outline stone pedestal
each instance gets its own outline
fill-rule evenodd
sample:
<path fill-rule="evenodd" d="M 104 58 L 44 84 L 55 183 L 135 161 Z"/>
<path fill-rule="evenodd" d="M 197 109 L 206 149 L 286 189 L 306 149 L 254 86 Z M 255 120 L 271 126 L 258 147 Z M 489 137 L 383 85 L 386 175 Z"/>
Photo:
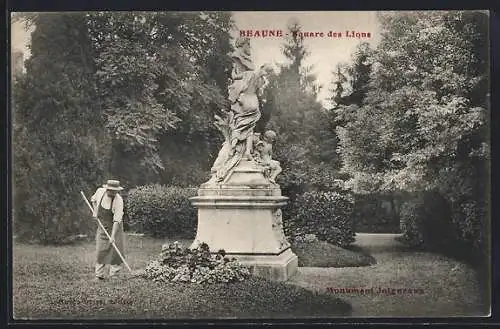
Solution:
<path fill-rule="evenodd" d="M 218 183 L 210 181 L 202 185 L 198 191 L 198 196 L 191 198 L 192 204 L 198 208 L 198 226 L 196 239 L 191 248 L 202 242 L 206 242 L 214 253 L 223 248 L 228 256 L 237 258 L 242 264 L 250 267 L 254 275 L 261 276 L 273 280 L 284 281 L 291 277 L 296 271 L 298 264 L 298 258 L 291 250 L 283 232 L 281 207 L 285 205 L 288 198 L 281 195 L 281 191 L 278 185 L 272 184 L 264 177 L 262 168 L 258 166 L 252 161 L 242 161 L 233 171 L 224 182 Z"/>

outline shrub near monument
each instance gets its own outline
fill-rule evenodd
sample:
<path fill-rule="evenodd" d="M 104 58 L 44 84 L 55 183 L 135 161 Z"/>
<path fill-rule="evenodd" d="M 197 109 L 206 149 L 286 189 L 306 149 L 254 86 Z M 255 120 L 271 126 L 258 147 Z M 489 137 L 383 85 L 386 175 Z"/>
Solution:
<path fill-rule="evenodd" d="M 197 224 L 196 209 L 189 203 L 189 197 L 196 195 L 196 190 L 192 188 L 185 188 L 155 184 L 138 187 L 129 192 L 126 202 L 130 230 L 139 233 L 143 233 L 155 237 L 165 237 L 194 238 Z M 301 194 L 284 211 L 285 216 L 283 221 L 285 234 L 290 238 L 291 242 L 300 243 L 306 234 L 314 234 L 321 240 L 342 247 L 354 242 L 354 233 L 352 220 L 353 200 L 346 192 L 325 192 L 313 191 Z"/>
<path fill-rule="evenodd" d="M 313 192 L 306 192 L 298 196 L 287 212 L 291 217 L 284 219 L 284 230 L 286 235 L 294 242 L 300 242 L 305 234 L 315 234 L 319 240 L 325 241 L 338 246 L 344 247 L 354 242 L 355 233 L 353 229 L 352 213 L 353 207 L 353 202 L 352 197 L 345 193 L 333 192 L 311 191 Z"/>
<path fill-rule="evenodd" d="M 190 203 L 188 198 L 197 194 L 195 189 L 172 186 L 164 186 L 157 184 L 137 187 L 129 192 L 126 203 L 126 207 L 129 219 L 129 224 L 130 230 L 139 233 L 143 233 L 155 237 L 163 237 L 194 238 L 196 230 L 197 216 L 196 218 L 197 211 Z"/>
<path fill-rule="evenodd" d="M 352 216 L 348 216 L 352 209 L 352 199 L 343 192 L 309 192 L 301 195 L 284 212 L 283 224 L 285 233 L 292 245 L 292 250 L 301 257 L 300 266 L 326 267 L 338 267 L 367 266 L 375 263 L 372 257 L 356 251 L 343 249 L 354 240 L 354 232 L 352 228 Z M 184 238 L 192 239 L 197 226 L 196 210 L 189 204 L 189 197 L 195 193 L 194 189 L 159 185 L 148 185 L 131 190 L 126 200 L 130 230 L 160 238 Z M 225 263 L 213 268 L 199 263 L 200 270 L 196 270 L 170 263 L 172 257 L 181 262 L 192 262 L 197 251 L 191 253 L 185 249 L 176 247 L 169 251 L 170 258 L 166 257 L 166 249 L 162 250 L 148 266 L 145 274 L 147 278 L 164 282 L 193 280 L 200 283 L 212 283 L 225 281 L 232 282 L 243 276 L 245 270 L 234 262 Z M 216 261 L 217 255 L 212 255 L 212 261 Z"/>

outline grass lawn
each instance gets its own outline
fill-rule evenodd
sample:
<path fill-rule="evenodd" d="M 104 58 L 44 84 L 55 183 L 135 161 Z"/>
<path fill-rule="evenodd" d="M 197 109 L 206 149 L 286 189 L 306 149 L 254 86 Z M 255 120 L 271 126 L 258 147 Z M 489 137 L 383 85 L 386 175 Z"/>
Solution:
<path fill-rule="evenodd" d="M 391 293 L 371 294 L 361 294 L 356 292 L 332 293 L 332 296 L 339 297 L 349 302 L 353 308 L 352 316 L 363 317 L 391 317 L 398 316 L 411 317 L 482 316 L 489 314 L 489 301 L 481 293 L 481 285 L 474 270 L 470 266 L 447 257 L 427 252 L 410 251 L 406 248 L 394 246 L 375 235 L 370 235 L 367 239 L 374 239 L 366 244 L 362 242 L 356 245 L 361 249 L 368 249 L 373 257 L 377 260 L 376 264 L 364 267 L 329 268 L 311 267 L 299 268 L 299 274 L 292 279 L 299 286 L 319 292 L 325 292 L 329 288 L 374 288 L 375 292 L 380 288 L 389 289 Z M 392 289 L 421 289 L 423 294 L 393 293 Z"/>
<path fill-rule="evenodd" d="M 299 267 L 332 267 L 336 268 L 343 267 L 351 267 L 368 266 L 376 263 L 375 258 L 360 250 L 354 247 L 346 249 L 321 241 L 317 241 L 315 242 L 292 245 L 292 249 L 299 259 Z"/>
<path fill-rule="evenodd" d="M 101 282 L 93 282 L 94 245 L 88 241 L 69 246 L 51 247 L 14 243 L 13 257 L 13 298 L 15 319 L 177 319 L 216 318 L 285 318 L 319 316 L 324 317 L 346 316 L 350 315 L 351 306 L 339 298 L 325 293 L 317 293 L 291 284 L 271 282 L 256 278 L 233 284 L 200 285 L 192 284 L 162 284 L 139 278 L 131 278 L 125 270 L 118 279 Z M 157 254 L 165 240 L 157 240 L 144 237 L 128 236 L 127 259 L 133 270 L 142 268 L 147 264 L 151 257 Z M 190 241 L 180 241 L 187 245 Z"/>

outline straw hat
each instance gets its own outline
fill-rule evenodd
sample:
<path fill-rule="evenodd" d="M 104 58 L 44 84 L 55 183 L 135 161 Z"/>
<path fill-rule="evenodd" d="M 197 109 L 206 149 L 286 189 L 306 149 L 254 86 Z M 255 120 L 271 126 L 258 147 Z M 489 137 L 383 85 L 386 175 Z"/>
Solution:
<path fill-rule="evenodd" d="M 120 186 L 120 181 L 116 180 L 108 180 L 106 184 L 105 184 L 102 186 L 108 190 L 112 190 L 119 191 L 123 190 L 123 187 Z"/>

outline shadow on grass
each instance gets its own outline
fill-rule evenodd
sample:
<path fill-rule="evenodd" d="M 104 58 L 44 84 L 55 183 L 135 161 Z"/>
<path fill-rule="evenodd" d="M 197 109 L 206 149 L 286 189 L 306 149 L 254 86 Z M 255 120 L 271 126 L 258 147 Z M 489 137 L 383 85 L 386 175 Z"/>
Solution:
<path fill-rule="evenodd" d="M 299 243 L 292 245 L 292 249 L 299 259 L 299 267 L 332 267 L 336 268 L 347 267 L 356 267 L 369 266 L 376 263 L 376 259 L 363 249 L 355 246 L 351 246 L 343 248 L 333 245 L 323 241 L 315 241 L 317 242 L 303 243 Z"/>
<path fill-rule="evenodd" d="M 491 300 L 491 260 L 487 253 L 474 250 L 464 244 L 455 240 L 439 241 L 442 242 L 429 245 L 412 246 L 407 243 L 403 235 L 397 238 L 397 240 L 405 245 L 406 250 L 411 251 L 422 251 L 444 256 L 469 266 L 475 271 L 476 276 L 479 287 L 482 304 L 482 310 L 484 314 L 488 314 L 490 310 Z"/>
<path fill-rule="evenodd" d="M 365 259 L 367 259 L 368 262 L 369 260 L 369 265 L 373 265 L 377 263 L 376 259 L 374 258 L 368 250 L 360 246 L 354 245 L 351 244 L 351 245 L 345 247 L 345 249 L 350 251 L 355 252 L 359 254 L 364 255 Z"/>
<path fill-rule="evenodd" d="M 473 269 L 474 269 L 479 286 L 479 291 L 481 298 L 483 311 L 487 314 L 490 310 L 491 300 L 491 279 L 490 258 L 484 253 L 476 252 L 465 246 L 457 243 L 451 248 L 445 248 L 437 246 L 426 248 L 428 251 L 448 257 L 456 261 L 467 264 Z"/>
<path fill-rule="evenodd" d="M 244 281 L 230 284 L 217 284 L 209 285 L 178 283 L 162 283 L 149 281 L 143 278 L 118 282 L 116 280 L 88 285 L 84 288 L 38 290 L 43 296 L 35 298 L 23 299 L 27 294 L 20 293 L 19 288 L 15 293 L 14 313 L 16 319 L 183 319 L 218 319 L 233 318 L 237 319 L 266 318 L 344 317 L 352 314 L 351 304 L 327 294 L 317 293 L 285 283 L 273 282 L 254 277 Z M 40 303 L 42 297 L 46 301 Z"/>

